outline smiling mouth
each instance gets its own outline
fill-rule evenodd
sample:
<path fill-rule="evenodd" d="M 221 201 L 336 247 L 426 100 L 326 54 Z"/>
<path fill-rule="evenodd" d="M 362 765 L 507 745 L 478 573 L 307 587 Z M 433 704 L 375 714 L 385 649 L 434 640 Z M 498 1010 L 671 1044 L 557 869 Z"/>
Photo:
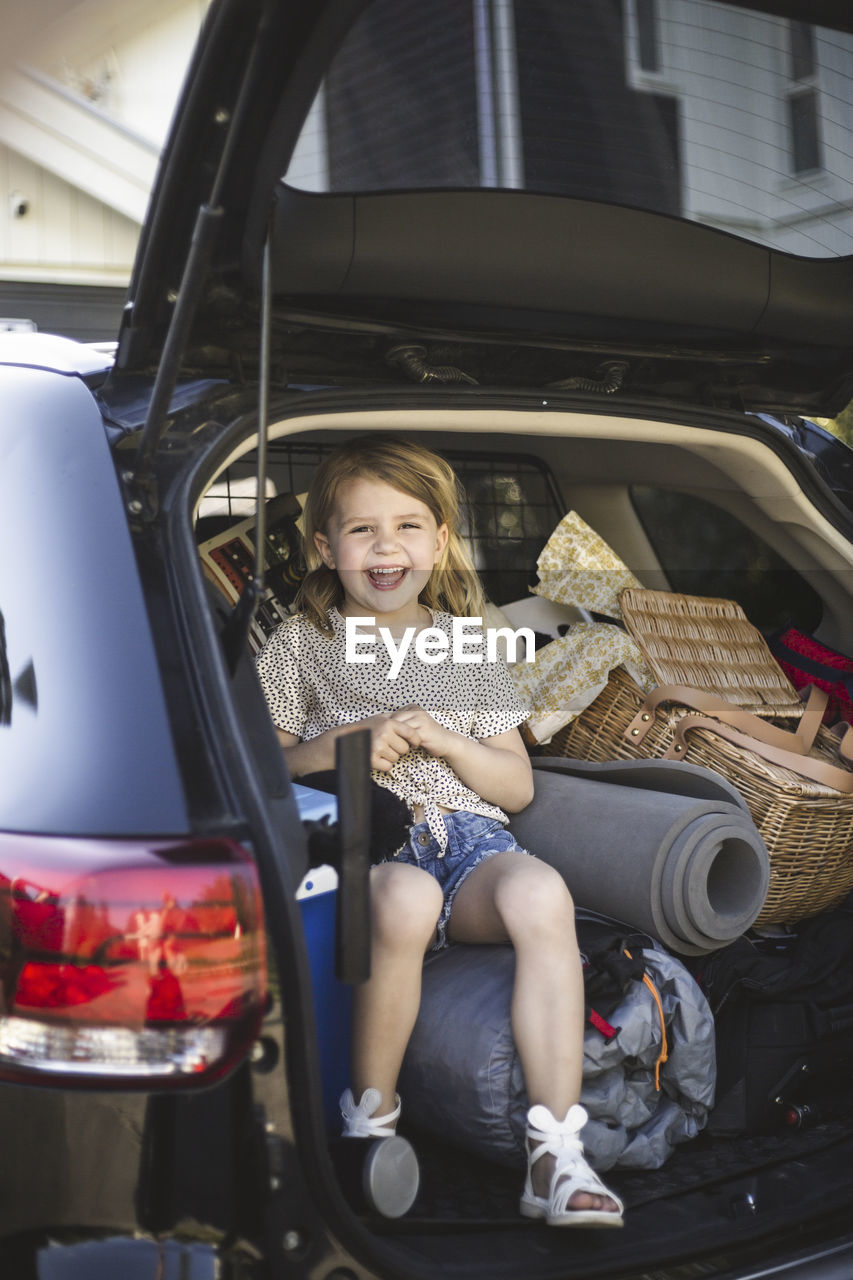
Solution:
<path fill-rule="evenodd" d="M 372 568 L 367 571 L 367 576 L 372 585 L 381 590 L 396 587 L 407 575 L 408 570 L 403 567 L 396 566 L 387 568 Z"/>

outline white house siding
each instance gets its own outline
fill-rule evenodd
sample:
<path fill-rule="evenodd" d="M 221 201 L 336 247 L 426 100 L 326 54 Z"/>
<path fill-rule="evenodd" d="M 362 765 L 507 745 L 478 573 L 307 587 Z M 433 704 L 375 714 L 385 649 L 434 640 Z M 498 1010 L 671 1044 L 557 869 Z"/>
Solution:
<path fill-rule="evenodd" d="M 37 318 L 39 326 L 89 338 L 114 336 L 157 163 L 208 0 L 83 0 L 72 5 L 51 4 L 51 22 L 41 31 L 34 27 L 15 46 L 16 66 L 0 65 L 0 318 Z M 11 200 L 18 194 L 26 201 L 26 213 L 17 217 Z M 80 317 L 75 312 L 71 286 L 80 286 Z"/>
<path fill-rule="evenodd" d="M 287 173 L 288 181 L 297 188 L 318 192 L 327 191 L 329 186 L 328 155 L 325 115 L 325 88 L 321 86 L 307 117 L 293 153 Z"/>
<path fill-rule="evenodd" d="M 21 217 L 14 216 L 9 199 L 0 202 L 0 280 L 119 285 L 126 285 L 138 237 L 139 225 L 7 147 L 0 147 L 0 191 L 21 193 L 28 202 L 27 213 Z"/>

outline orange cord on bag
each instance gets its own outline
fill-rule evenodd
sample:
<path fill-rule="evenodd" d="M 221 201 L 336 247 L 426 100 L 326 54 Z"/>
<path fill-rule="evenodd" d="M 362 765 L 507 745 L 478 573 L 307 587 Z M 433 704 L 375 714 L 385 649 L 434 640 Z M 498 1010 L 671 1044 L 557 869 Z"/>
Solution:
<path fill-rule="evenodd" d="M 661 999 L 658 991 L 648 974 L 643 973 L 643 982 L 651 993 L 658 1011 L 661 1028 L 661 1048 L 655 1066 L 655 1088 L 659 1092 L 661 1087 L 660 1082 L 660 1069 L 668 1059 L 668 1046 L 664 1013 Z M 628 949 L 623 949 L 625 955 L 630 959 L 634 959 Z"/>

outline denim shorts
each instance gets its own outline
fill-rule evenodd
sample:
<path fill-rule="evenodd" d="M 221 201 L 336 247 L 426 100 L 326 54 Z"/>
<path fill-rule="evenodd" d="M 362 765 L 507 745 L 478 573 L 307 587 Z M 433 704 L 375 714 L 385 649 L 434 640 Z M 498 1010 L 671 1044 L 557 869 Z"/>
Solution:
<path fill-rule="evenodd" d="M 517 842 L 509 830 L 498 820 L 465 811 L 457 811 L 442 815 L 448 835 L 448 844 L 444 855 L 425 821 L 411 826 L 408 842 L 394 856 L 394 861 L 405 862 L 425 870 L 437 880 L 443 891 L 444 904 L 436 926 L 437 938 L 430 950 L 437 951 L 447 946 L 447 926 L 456 892 L 467 877 L 479 864 L 495 854 L 508 851 L 527 853 Z"/>

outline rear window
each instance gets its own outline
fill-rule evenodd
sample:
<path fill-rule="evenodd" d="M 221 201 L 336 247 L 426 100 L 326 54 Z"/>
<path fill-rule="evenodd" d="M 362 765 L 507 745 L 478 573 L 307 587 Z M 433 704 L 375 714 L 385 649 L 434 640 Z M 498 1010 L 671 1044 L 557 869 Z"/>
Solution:
<path fill-rule="evenodd" d="M 641 208 L 705 224 L 795 255 L 826 258 L 853 253 L 853 36 L 709 0 L 435 0 L 373 0 L 349 33 L 316 99 L 285 179 L 296 188 L 334 192 L 426 188 L 515 188 Z"/>

